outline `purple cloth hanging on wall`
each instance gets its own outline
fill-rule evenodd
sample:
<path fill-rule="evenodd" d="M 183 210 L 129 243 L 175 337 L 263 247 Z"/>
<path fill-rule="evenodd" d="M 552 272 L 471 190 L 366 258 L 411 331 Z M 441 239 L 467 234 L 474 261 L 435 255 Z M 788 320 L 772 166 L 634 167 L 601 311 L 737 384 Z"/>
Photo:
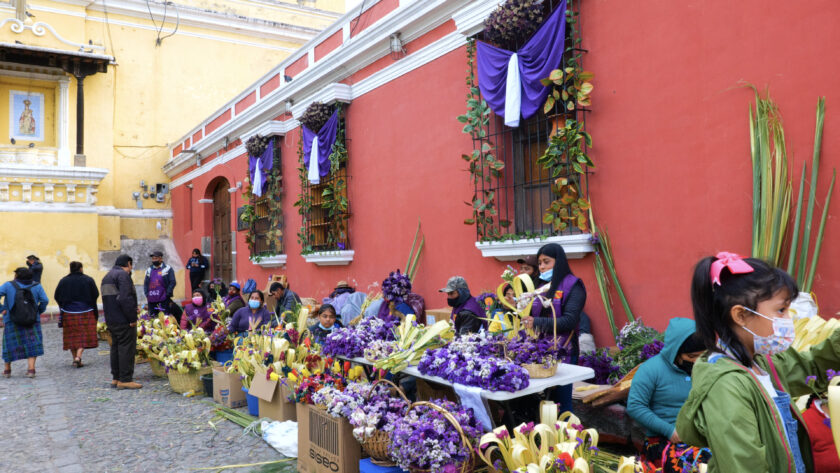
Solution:
<path fill-rule="evenodd" d="M 310 130 L 305 126 L 302 126 L 303 140 L 304 164 L 307 170 L 309 168 L 312 145 L 316 136 L 318 140 L 318 167 L 320 177 L 324 177 L 328 175 L 330 171 L 330 164 L 329 157 L 332 152 L 332 147 L 336 140 L 339 117 L 337 109 L 317 133 Z"/>
<path fill-rule="evenodd" d="M 518 56 L 518 67 L 521 79 L 521 117 L 527 119 L 534 115 L 544 104 L 550 89 L 541 84 L 540 80 L 549 77 L 550 73 L 561 65 L 564 51 L 566 16 L 566 0 L 563 0 L 551 15 L 535 33 L 529 41 L 516 52 Z M 500 116 L 504 117 L 506 97 L 506 85 L 508 66 L 513 52 L 478 41 L 477 46 L 477 60 L 479 87 L 482 96 L 493 112 Z"/>
<path fill-rule="evenodd" d="M 261 172 L 261 177 L 262 177 L 259 189 L 265 190 L 267 176 L 273 166 L 273 147 L 274 138 L 269 140 L 269 141 L 264 152 L 259 156 L 253 156 L 249 154 L 249 174 L 252 190 L 256 188 L 255 183 L 255 175 L 258 165 Z M 262 192 L 257 196 L 261 196 Z"/>

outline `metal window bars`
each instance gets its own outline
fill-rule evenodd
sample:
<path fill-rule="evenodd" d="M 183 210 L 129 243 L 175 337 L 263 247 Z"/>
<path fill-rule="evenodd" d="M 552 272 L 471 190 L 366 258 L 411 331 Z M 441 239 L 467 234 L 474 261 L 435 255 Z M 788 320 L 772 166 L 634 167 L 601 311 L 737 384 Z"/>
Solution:
<path fill-rule="evenodd" d="M 483 143 L 489 143 L 493 148 L 496 159 L 503 162 L 505 166 L 499 177 L 482 175 L 474 181 L 476 194 L 484 196 L 491 191 L 495 197 L 497 215 L 490 229 L 483 233 L 477 225 L 477 237 L 479 241 L 577 234 L 582 233 L 576 226 L 570 225 L 560 232 L 556 232 L 551 224 L 544 223 L 544 214 L 555 198 L 551 188 L 556 178 L 565 177 L 577 183 L 581 197 L 588 198 L 588 167 L 582 175 L 565 166 L 560 176 L 555 176 L 536 161 L 545 153 L 551 136 L 570 118 L 585 123 L 584 115 L 591 110 L 576 103 L 574 109 L 568 111 L 560 101 L 546 114 L 542 109 L 533 117 L 521 121 L 519 128 L 506 127 L 502 118 L 493 114 L 485 129 L 487 137 L 473 140 L 474 149 L 480 149 Z M 582 55 L 588 51 L 580 48 L 581 23 L 579 14 L 581 0 L 567 0 L 567 11 L 571 12 L 571 20 L 566 29 L 566 49 L 562 68 L 566 65 L 570 55 L 576 55 L 578 63 L 582 69 Z M 545 18 L 560 4 L 559 0 L 547 0 Z M 477 169 L 487 169 L 480 163 Z M 480 33 L 476 39 L 483 39 Z"/>
<path fill-rule="evenodd" d="M 281 148 L 279 138 L 275 138 L 273 148 L 273 158 L 272 171 L 267 180 L 265 191 L 261 197 L 252 197 L 252 204 L 254 208 L 255 216 L 250 229 L 253 235 L 253 244 L 252 256 L 269 256 L 283 253 L 283 238 L 282 234 L 283 222 L 282 210 L 279 204 L 281 199 L 282 189 Z M 276 222 L 276 229 L 282 232 L 275 238 L 271 238 L 272 221 Z M 271 198 L 276 204 L 272 205 Z"/>

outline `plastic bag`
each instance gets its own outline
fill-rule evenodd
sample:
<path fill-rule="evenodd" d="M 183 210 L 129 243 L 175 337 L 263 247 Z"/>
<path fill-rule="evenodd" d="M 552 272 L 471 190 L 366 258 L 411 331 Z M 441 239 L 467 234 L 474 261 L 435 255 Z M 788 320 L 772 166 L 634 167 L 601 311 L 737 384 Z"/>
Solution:
<path fill-rule="evenodd" d="M 800 292 L 796 299 L 790 304 L 789 311 L 793 320 L 807 318 L 818 315 L 818 307 L 815 301 L 809 293 Z"/>
<path fill-rule="evenodd" d="M 262 438 L 277 451 L 286 457 L 297 458 L 298 454 L 298 427 L 296 421 L 283 421 L 285 422 L 274 421 L 270 422 L 262 421 L 261 426 L 262 434 Z"/>

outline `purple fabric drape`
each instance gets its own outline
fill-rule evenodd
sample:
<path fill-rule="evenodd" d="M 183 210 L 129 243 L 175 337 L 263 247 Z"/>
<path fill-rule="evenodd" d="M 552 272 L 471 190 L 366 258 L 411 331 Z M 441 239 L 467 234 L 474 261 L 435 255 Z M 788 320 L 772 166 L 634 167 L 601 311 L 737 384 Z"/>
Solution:
<path fill-rule="evenodd" d="M 522 118 L 527 119 L 534 115 L 544 104 L 550 88 L 541 85 L 540 80 L 549 77 L 550 73 L 561 65 L 564 51 L 566 16 L 566 0 L 564 0 L 524 46 L 516 51 L 521 79 L 521 105 L 520 109 Z M 504 117 L 508 65 L 513 52 L 492 46 L 479 40 L 477 44 L 477 59 L 479 88 L 483 97 L 493 112 L 500 116 Z"/>
<path fill-rule="evenodd" d="M 320 177 L 324 177 L 328 175 L 330 171 L 330 164 L 329 157 L 332 151 L 332 147 L 336 139 L 339 116 L 337 109 L 325 124 L 321 128 L 317 133 L 310 130 L 305 126 L 302 126 L 303 140 L 304 164 L 308 170 L 313 140 L 317 137 L 318 141 L 318 164 Z"/>
<path fill-rule="evenodd" d="M 256 189 L 255 182 L 255 178 L 257 167 L 258 165 L 260 170 L 262 179 L 259 187 L 264 193 L 268 174 L 273 166 L 273 143 L 274 139 L 272 137 L 269 141 L 264 152 L 259 156 L 253 156 L 249 154 L 249 175 L 252 189 Z"/>

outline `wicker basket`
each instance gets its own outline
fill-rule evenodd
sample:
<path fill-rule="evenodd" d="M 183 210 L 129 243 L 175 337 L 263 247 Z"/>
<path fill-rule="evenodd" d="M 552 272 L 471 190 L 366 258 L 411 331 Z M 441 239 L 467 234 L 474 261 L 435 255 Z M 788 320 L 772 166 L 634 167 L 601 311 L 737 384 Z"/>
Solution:
<path fill-rule="evenodd" d="M 111 331 L 104 331 L 99 334 L 101 340 L 106 341 L 110 347 L 111 344 L 112 346 L 112 336 L 110 332 Z"/>
<path fill-rule="evenodd" d="M 212 367 L 202 367 L 204 368 L 186 373 L 181 373 L 174 369 L 171 369 L 168 374 L 169 383 L 171 388 L 177 393 L 183 393 L 193 391 L 197 394 L 204 393 L 204 385 L 200 378 L 200 375 L 212 373 Z"/>
<path fill-rule="evenodd" d="M 545 366 L 541 364 L 525 364 L 521 365 L 529 374 L 530 378 L 535 379 L 539 379 L 553 377 L 556 373 L 558 368 L 558 364 L 556 363 L 549 368 L 545 368 Z"/>
<path fill-rule="evenodd" d="M 390 444 L 390 438 L 389 434 L 381 430 L 377 430 L 376 432 L 361 443 L 362 448 L 370 457 L 372 462 L 380 466 L 392 466 L 396 465 L 390 458 L 388 451 Z M 382 383 L 389 385 L 406 403 L 410 404 L 410 402 L 401 389 L 397 385 L 390 381 L 385 379 L 380 379 L 373 382 L 371 388 L 365 401 L 367 401 L 374 388 L 377 384 Z"/>
<path fill-rule="evenodd" d="M 153 376 L 157 377 L 166 378 L 167 374 L 164 366 L 160 360 L 152 358 L 149 363 Z"/>
<path fill-rule="evenodd" d="M 462 442 L 466 448 L 467 451 L 474 452 L 473 448 L 472 444 L 464 432 L 458 421 L 451 413 L 437 405 L 429 402 L 419 401 L 410 405 L 409 410 L 419 406 L 426 406 L 441 413 L 455 428 L 459 434 Z M 475 457 L 473 452 L 468 459 L 461 464 L 457 465 L 459 473 L 466 473 L 474 471 Z M 431 470 L 409 467 L 410 473 L 431 473 Z"/>

